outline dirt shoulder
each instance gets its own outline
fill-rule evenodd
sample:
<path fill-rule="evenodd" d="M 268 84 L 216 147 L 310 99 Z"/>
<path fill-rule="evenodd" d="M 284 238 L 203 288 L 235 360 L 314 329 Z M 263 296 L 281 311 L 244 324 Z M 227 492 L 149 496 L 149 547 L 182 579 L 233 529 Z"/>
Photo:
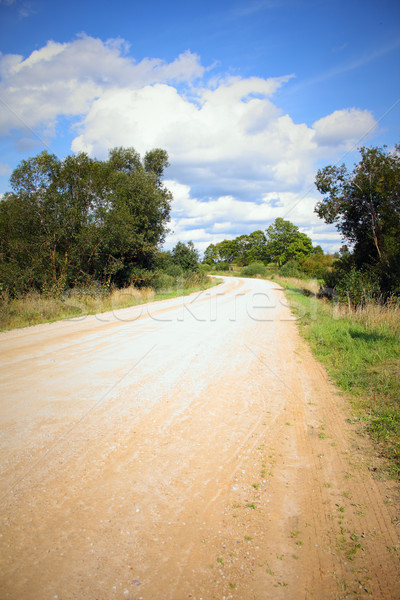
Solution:
<path fill-rule="evenodd" d="M 236 598 L 241 600 L 290 599 L 400 598 L 398 491 L 392 482 L 375 479 L 367 449 L 348 422 L 348 407 L 300 337 L 281 291 L 269 281 L 230 279 L 221 286 L 185 299 L 168 301 L 76 322 L 64 322 L 1 335 L 2 433 L 0 599 L 112 600 L 117 599 L 167 600 Z"/>

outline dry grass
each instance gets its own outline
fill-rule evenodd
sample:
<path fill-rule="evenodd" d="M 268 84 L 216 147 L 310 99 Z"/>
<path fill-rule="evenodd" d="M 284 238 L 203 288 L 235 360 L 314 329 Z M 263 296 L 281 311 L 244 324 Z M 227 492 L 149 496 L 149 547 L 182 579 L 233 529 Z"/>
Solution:
<path fill-rule="evenodd" d="M 5 290 L 0 295 L 0 331 L 29 326 L 63 319 L 107 312 L 146 303 L 151 301 L 186 295 L 216 285 L 218 282 L 200 274 L 193 274 L 175 281 L 168 277 L 169 285 L 155 292 L 153 288 L 145 288 L 139 289 L 133 286 L 120 289 L 114 289 L 109 292 L 103 288 L 93 289 L 74 289 L 70 290 L 60 297 L 52 297 L 36 292 L 31 292 L 19 299 L 10 299 Z"/>
<path fill-rule="evenodd" d="M 394 299 L 383 304 L 374 302 L 370 302 L 364 306 L 361 306 L 355 309 L 344 304 L 335 304 L 334 309 L 334 317 L 339 318 L 346 318 L 364 325 L 368 331 L 372 331 L 376 330 L 382 333 L 387 331 L 394 335 L 400 335 L 400 299 Z"/>
<path fill-rule="evenodd" d="M 60 298 L 47 297 L 37 292 L 31 292 L 19 299 L 10 299 L 6 291 L 0 295 L 0 329 L 5 330 L 73 317 L 99 313 L 141 304 L 151 301 L 154 297 L 154 291 L 148 288 L 138 289 L 132 286 L 127 288 L 114 290 L 109 293 L 91 290 L 74 290 Z"/>
<path fill-rule="evenodd" d="M 320 288 L 319 282 L 315 279 L 303 279 L 292 277 L 271 276 L 273 277 L 268 277 L 268 279 L 272 279 L 278 283 L 286 284 L 286 285 L 309 293 L 309 295 L 314 295 L 316 296 Z M 284 284 L 283 287 L 287 287 Z"/>

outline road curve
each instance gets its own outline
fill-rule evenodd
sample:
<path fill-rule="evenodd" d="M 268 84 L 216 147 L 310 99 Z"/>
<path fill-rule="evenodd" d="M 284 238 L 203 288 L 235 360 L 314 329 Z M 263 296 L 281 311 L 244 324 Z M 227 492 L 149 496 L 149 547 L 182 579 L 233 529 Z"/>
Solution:
<path fill-rule="evenodd" d="M 129 600 L 238 599 L 242 600 L 291 599 L 400 598 L 399 529 L 395 527 L 397 500 L 394 484 L 373 479 L 365 449 L 346 419 L 349 415 L 345 403 L 301 339 L 282 292 L 276 284 L 256 279 L 225 278 L 220 286 L 188 297 L 163 301 L 95 316 L 89 316 L 0 334 L 1 429 L 0 448 L 0 600 Z"/>

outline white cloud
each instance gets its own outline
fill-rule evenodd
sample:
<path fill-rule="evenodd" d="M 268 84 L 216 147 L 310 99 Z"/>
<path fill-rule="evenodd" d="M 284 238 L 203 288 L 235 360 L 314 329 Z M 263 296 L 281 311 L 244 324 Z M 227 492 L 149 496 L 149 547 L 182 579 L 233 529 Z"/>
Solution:
<path fill-rule="evenodd" d="M 278 217 L 282 217 L 293 222 L 313 240 L 314 244 L 318 244 L 324 241 L 326 246 L 335 250 L 341 245 L 340 235 L 333 229 L 328 230 L 314 212 L 318 198 L 309 193 L 303 195 L 292 192 L 272 192 L 265 194 L 260 202 L 239 200 L 232 196 L 222 196 L 206 201 L 202 201 L 192 196 L 190 186 L 166 179 L 165 184 L 168 189 L 172 191 L 174 198 L 171 227 L 172 232 L 167 238 L 166 247 L 170 248 L 179 240 L 187 241 L 192 240 L 199 249 L 203 250 L 211 243 L 217 243 L 227 238 L 231 239 L 242 233 L 249 233 L 257 229 L 265 230 L 266 226 Z"/>
<path fill-rule="evenodd" d="M 62 44 L 50 40 L 42 49 L 35 51 L 26 59 L 19 55 L 0 55 L 0 95 L 8 110 L 2 111 L 0 118 L 0 133 L 4 134 L 22 125 L 34 128 L 41 127 L 63 115 L 82 115 L 87 113 L 95 100 L 111 89 L 124 88 L 135 89 L 158 82 L 182 82 L 189 83 L 203 75 L 204 71 L 196 54 L 185 52 L 170 63 L 157 59 L 144 59 L 138 63 L 124 54 L 127 44 L 122 40 L 110 40 L 105 42 L 82 34 L 77 40 Z"/>
<path fill-rule="evenodd" d="M 7 108 L 0 113 L 0 133 L 6 135 L 15 130 L 19 131 L 19 145 L 26 147 L 36 138 L 56 136 L 58 132 L 58 119 L 68 117 L 72 124 L 72 151 L 84 151 L 102 158 L 114 146 L 132 146 L 142 154 L 154 147 L 166 148 L 172 165 L 166 175 L 175 197 L 172 227 L 175 232 L 168 241 L 193 239 L 199 246 L 264 227 L 277 217 L 284 217 L 301 226 L 309 226 L 320 221 L 312 211 L 317 201 L 312 186 L 316 161 L 337 156 L 337 148 L 347 148 L 377 124 L 370 112 L 352 108 L 336 111 L 315 122 L 313 126 L 297 123 L 277 105 L 273 95 L 290 79 L 291 75 L 264 79 L 259 77 L 230 77 L 218 74 L 211 76 L 196 54 L 186 51 L 170 62 L 148 57 L 137 63 L 129 54 L 129 45 L 121 38 L 105 41 L 83 35 L 68 43 L 49 42 L 26 58 L 19 55 L 0 55 L 0 97 Z"/>
<path fill-rule="evenodd" d="M 319 144 L 325 146 L 331 146 L 351 144 L 358 141 L 376 129 L 377 123 L 369 110 L 350 109 L 338 110 L 327 116 L 320 119 L 313 124 L 313 128 L 315 132 L 315 141 Z"/>

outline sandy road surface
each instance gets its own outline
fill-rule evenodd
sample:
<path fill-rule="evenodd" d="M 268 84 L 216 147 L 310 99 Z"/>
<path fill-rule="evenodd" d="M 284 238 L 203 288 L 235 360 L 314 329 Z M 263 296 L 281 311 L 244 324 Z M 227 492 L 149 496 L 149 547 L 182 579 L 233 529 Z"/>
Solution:
<path fill-rule="evenodd" d="M 1 357 L 0 600 L 132 600 L 235 599 L 246 600 L 289 599 L 400 598 L 399 543 L 400 527 L 396 527 L 396 495 L 389 482 L 375 481 L 365 464 L 357 438 L 346 421 L 346 407 L 300 338 L 281 291 L 271 283 L 258 280 L 229 279 L 218 287 L 198 295 L 84 319 L 34 327 L 0 335 Z"/>

